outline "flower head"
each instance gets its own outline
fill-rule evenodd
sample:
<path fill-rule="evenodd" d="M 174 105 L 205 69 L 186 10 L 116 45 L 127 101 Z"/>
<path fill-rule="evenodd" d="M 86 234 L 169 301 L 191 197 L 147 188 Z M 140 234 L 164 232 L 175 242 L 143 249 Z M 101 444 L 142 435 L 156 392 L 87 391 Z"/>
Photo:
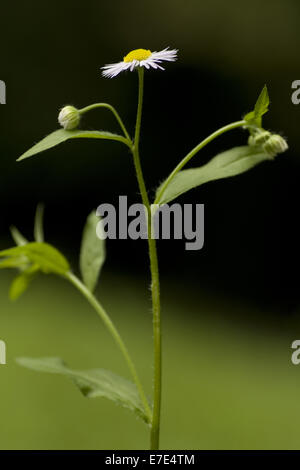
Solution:
<path fill-rule="evenodd" d="M 271 132 L 263 130 L 257 130 L 254 135 L 250 136 L 248 140 L 248 144 L 252 147 L 260 147 L 272 158 L 279 154 L 284 152 L 288 149 L 288 145 L 285 139 L 281 135 L 277 134 L 271 134 Z"/>
<path fill-rule="evenodd" d="M 102 67 L 103 72 L 102 73 L 104 77 L 111 78 L 126 70 L 133 71 L 137 67 L 146 67 L 147 69 L 151 68 L 165 70 L 159 64 L 164 61 L 175 61 L 177 58 L 177 50 L 175 49 L 171 50 L 167 48 L 163 50 L 158 52 L 151 52 L 150 50 L 142 49 L 137 49 L 130 52 L 123 58 L 123 61 L 113 64 L 109 64 Z"/>
<path fill-rule="evenodd" d="M 71 130 L 77 128 L 78 125 L 80 120 L 80 116 L 79 112 L 75 107 L 68 105 L 61 109 L 61 110 L 58 117 L 59 124 L 66 130 Z"/>
<path fill-rule="evenodd" d="M 288 148 L 288 145 L 286 141 L 282 136 L 277 134 L 274 134 L 270 136 L 270 138 L 264 143 L 263 147 L 264 151 L 270 155 L 270 157 L 275 157 L 277 154 L 285 152 Z"/>

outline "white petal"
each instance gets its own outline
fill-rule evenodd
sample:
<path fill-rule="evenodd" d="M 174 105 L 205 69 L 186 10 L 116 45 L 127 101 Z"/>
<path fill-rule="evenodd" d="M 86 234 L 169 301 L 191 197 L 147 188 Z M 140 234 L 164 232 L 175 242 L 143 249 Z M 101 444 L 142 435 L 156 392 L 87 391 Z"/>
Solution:
<path fill-rule="evenodd" d="M 139 65 L 142 66 L 146 67 L 148 70 L 150 67 L 150 66 L 148 62 L 148 60 L 141 60 Z"/>
<path fill-rule="evenodd" d="M 130 71 L 133 71 L 136 66 L 138 65 L 138 61 L 134 60 L 130 63 Z"/>
<path fill-rule="evenodd" d="M 145 65 L 147 68 L 151 67 L 155 69 L 160 68 L 158 69 L 164 70 L 164 68 L 159 65 L 158 65 L 157 61 L 153 60 L 150 58 L 148 59 L 142 62 L 144 63 L 140 65 Z"/>
<path fill-rule="evenodd" d="M 172 50 L 167 49 L 169 48 L 164 49 L 164 50 L 157 52 L 156 51 L 151 54 L 150 59 L 152 59 L 156 61 L 175 61 L 177 58 L 177 53 L 178 51 L 176 49 Z"/>
<path fill-rule="evenodd" d="M 104 77 L 111 78 L 115 77 L 117 75 L 123 71 L 128 69 L 130 67 L 131 63 L 120 62 L 118 63 L 105 65 L 105 66 L 101 68 L 102 70 L 102 74 Z"/>

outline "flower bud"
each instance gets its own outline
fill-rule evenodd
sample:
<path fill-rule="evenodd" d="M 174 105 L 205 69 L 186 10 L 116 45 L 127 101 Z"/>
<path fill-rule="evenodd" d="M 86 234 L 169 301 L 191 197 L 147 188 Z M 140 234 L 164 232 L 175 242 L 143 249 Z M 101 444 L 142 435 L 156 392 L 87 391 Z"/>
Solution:
<path fill-rule="evenodd" d="M 262 131 L 257 132 L 253 135 L 250 136 L 248 140 L 248 145 L 253 146 L 263 145 L 266 141 L 270 138 L 271 134 L 270 132 L 262 130 Z"/>
<path fill-rule="evenodd" d="M 80 121 L 80 116 L 79 111 L 74 107 L 69 105 L 64 107 L 63 107 L 60 112 L 58 118 L 59 124 L 66 130 L 71 130 L 77 128 L 78 125 Z"/>
<path fill-rule="evenodd" d="M 271 156 L 269 157 L 275 157 L 277 154 L 285 152 L 288 149 L 288 145 L 286 141 L 282 136 L 276 134 L 272 134 L 269 138 L 263 145 L 263 150 Z"/>

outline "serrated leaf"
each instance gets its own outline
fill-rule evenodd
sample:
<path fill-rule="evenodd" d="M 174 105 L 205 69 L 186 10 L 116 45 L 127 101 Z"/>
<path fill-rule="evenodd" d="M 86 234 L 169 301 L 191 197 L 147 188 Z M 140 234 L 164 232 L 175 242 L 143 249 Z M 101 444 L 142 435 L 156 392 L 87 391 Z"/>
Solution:
<path fill-rule="evenodd" d="M 119 141 L 128 145 L 128 142 L 126 138 L 122 136 L 108 132 L 102 131 L 65 130 L 61 129 L 56 131 L 55 131 L 43 139 L 23 154 L 17 161 L 20 161 L 58 145 L 70 139 L 79 138 L 87 138 L 102 139 Z"/>
<path fill-rule="evenodd" d="M 10 229 L 11 235 L 17 246 L 22 246 L 28 243 L 28 241 L 15 226 L 11 226 Z"/>
<path fill-rule="evenodd" d="M 38 204 L 36 211 L 35 217 L 34 228 L 34 238 L 36 242 L 44 242 L 44 231 L 43 227 L 44 209 L 44 205 L 42 204 Z"/>
<path fill-rule="evenodd" d="M 271 159 L 266 153 L 248 146 L 241 146 L 229 150 L 217 155 L 206 164 L 198 168 L 194 168 L 180 171 L 175 176 L 162 193 L 163 182 L 157 190 L 156 204 L 163 204 L 168 203 L 187 191 L 210 181 L 221 179 L 237 175 L 247 171 L 263 161 Z"/>
<path fill-rule="evenodd" d="M 144 422 L 148 423 L 148 418 L 144 411 L 143 406 L 141 402 L 135 385 L 129 381 L 109 371 L 102 369 L 94 369 L 82 371 L 69 369 L 62 359 L 55 357 L 37 359 L 27 358 L 18 358 L 17 361 L 20 365 L 36 371 L 60 374 L 68 377 L 76 384 L 84 396 L 91 398 L 98 397 L 104 397 L 113 401 L 120 405 L 129 409 L 139 416 Z"/>
<path fill-rule="evenodd" d="M 0 252 L 0 257 L 9 258 L 19 259 L 21 256 L 25 256 L 31 263 L 39 266 L 40 270 L 46 273 L 54 273 L 64 275 L 70 268 L 69 264 L 65 257 L 55 248 L 49 244 L 45 243 L 32 242 L 22 246 L 14 247 L 10 249 L 4 250 Z"/>
<path fill-rule="evenodd" d="M 105 240 L 98 239 L 96 232 L 96 227 L 100 220 L 93 211 L 88 217 L 83 232 L 80 254 L 80 269 L 84 283 L 89 290 L 93 292 L 96 286 L 102 266 L 105 260 Z"/>
<path fill-rule="evenodd" d="M 9 292 L 9 296 L 12 301 L 16 300 L 26 291 L 34 277 L 37 272 L 38 272 L 39 268 L 38 266 L 33 266 L 25 270 L 14 279 L 11 284 Z"/>
<path fill-rule="evenodd" d="M 268 110 L 269 102 L 269 98 L 268 91 L 266 85 L 265 85 L 262 90 L 257 100 L 255 105 L 254 110 L 248 113 L 244 116 L 244 120 L 248 122 L 250 124 L 260 128 L 262 127 L 262 117 Z"/>

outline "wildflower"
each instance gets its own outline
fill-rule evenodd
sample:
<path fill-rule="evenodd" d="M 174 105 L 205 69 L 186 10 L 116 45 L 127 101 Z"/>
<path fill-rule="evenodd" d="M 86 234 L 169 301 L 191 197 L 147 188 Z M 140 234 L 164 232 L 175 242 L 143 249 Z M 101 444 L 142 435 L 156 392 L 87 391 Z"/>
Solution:
<path fill-rule="evenodd" d="M 78 125 L 80 120 L 80 116 L 79 112 L 75 107 L 68 105 L 61 109 L 61 110 L 58 117 L 59 124 L 66 130 L 71 130 L 77 128 Z"/>
<path fill-rule="evenodd" d="M 141 49 L 137 49 L 130 52 L 124 57 L 122 62 L 111 64 L 106 65 L 102 67 L 103 73 L 102 71 L 103 76 L 108 78 L 112 78 L 116 76 L 120 73 L 126 70 L 133 71 L 137 67 L 146 67 L 147 70 L 151 67 L 155 69 L 160 68 L 158 69 L 165 70 L 159 64 L 164 61 L 175 61 L 177 58 L 177 49 L 170 50 L 168 47 L 163 50 L 158 52 L 152 52 L 149 50 Z"/>

